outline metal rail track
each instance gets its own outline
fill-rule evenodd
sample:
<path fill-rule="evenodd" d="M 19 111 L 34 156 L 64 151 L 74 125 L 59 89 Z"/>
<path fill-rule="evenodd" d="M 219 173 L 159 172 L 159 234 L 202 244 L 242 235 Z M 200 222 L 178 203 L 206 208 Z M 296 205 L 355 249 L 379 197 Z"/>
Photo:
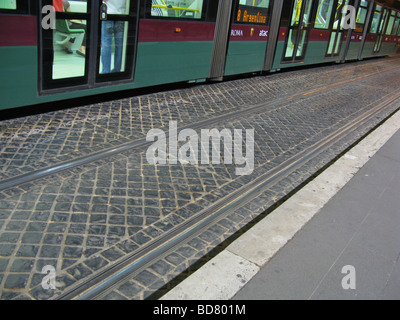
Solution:
<path fill-rule="evenodd" d="M 58 299 L 100 299 L 108 292 L 134 274 L 143 270 L 156 259 L 174 250 L 183 243 L 194 237 L 215 223 L 231 213 L 234 209 L 255 198 L 259 193 L 275 184 L 308 161 L 328 148 L 335 141 L 349 132 L 357 125 L 366 121 L 387 105 L 399 98 L 400 94 L 390 98 L 369 111 L 354 122 L 300 153 L 295 157 L 283 163 L 271 171 L 216 203 L 211 207 L 202 211 L 174 229 L 140 249 L 125 257 L 120 261 L 104 270 L 94 277 L 78 283 L 75 287 L 53 298 Z M 13 187 L 80 166 L 130 150 L 144 147 L 149 144 L 144 138 L 73 160 L 40 170 L 26 174 L 0 182 L 0 191 L 9 188 Z M 237 110 L 215 118 L 197 122 L 178 129 L 181 130 L 186 128 L 199 129 L 254 113 L 269 111 L 268 107 L 275 106 L 272 110 L 276 110 L 291 100 L 336 89 L 342 86 L 376 75 L 376 73 L 372 72 L 362 76 L 342 81 L 335 82 L 325 87 L 321 86 L 311 91 L 300 92 L 267 102 L 258 104 L 243 110 Z M 396 72 L 385 64 L 384 69 L 380 71 L 380 75 Z M 370 64 L 379 65 L 381 61 Z"/>
<path fill-rule="evenodd" d="M 181 224 L 133 253 L 124 257 L 120 262 L 107 268 L 94 277 L 57 297 L 55 299 L 76 299 L 80 300 L 101 299 L 114 288 L 120 285 L 129 278 L 138 273 L 161 257 L 174 250 L 231 213 L 237 208 L 246 204 L 296 170 L 329 148 L 337 141 L 346 136 L 356 128 L 372 118 L 379 112 L 383 110 L 400 98 L 400 93 L 389 97 L 384 101 L 362 114 L 350 123 L 335 131 L 313 145 L 300 152 L 293 157 L 229 195 Z"/>
<path fill-rule="evenodd" d="M 1 191 L 43 178 L 58 173 L 80 166 L 84 165 L 134 149 L 142 148 L 152 144 L 144 139 L 140 139 L 114 147 L 108 148 L 92 154 L 71 160 L 49 167 L 31 172 L 1 181 L 0 184 L 0 191 Z M 334 90 L 338 87 L 376 75 L 377 74 L 373 72 L 362 76 L 342 81 L 335 82 L 327 86 L 318 88 L 311 91 L 290 95 L 264 103 L 257 104 L 249 108 L 235 111 L 209 119 L 197 122 L 178 128 L 179 131 L 188 128 L 195 129 L 201 129 L 222 122 L 242 116 L 260 112 L 266 108 L 271 106 L 290 101 L 294 99 L 330 90 Z M 389 67 L 379 73 L 390 73 L 396 71 Z M 378 61 L 373 64 L 379 64 Z M 166 135 L 168 138 L 168 131 Z"/>

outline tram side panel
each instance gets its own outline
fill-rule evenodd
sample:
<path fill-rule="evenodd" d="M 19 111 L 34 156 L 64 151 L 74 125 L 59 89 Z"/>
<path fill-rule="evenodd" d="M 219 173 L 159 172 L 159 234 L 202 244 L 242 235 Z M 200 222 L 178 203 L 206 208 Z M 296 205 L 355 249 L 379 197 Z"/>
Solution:
<path fill-rule="evenodd" d="M 37 31 L 36 17 L 25 15 L 14 15 L 0 14 L 0 94 L 1 98 L 0 103 L 0 110 L 9 108 L 15 106 L 30 104 L 34 101 L 37 95 L 37 62 L 38 58 L 37 43 Z"/>
<path fill-rule="evenodd" d="M 144 18 L 140 21 L 135 82 L 134 87 L 138 88 L 169 83 L 194 80 L 204 80 L 208 77 L 213 46 L 218 6 L 219 1 L 211 0 L 196 0 L 187 4 L 191 3 L 185 11 L 182 7 L 182 1 L 175 0 L 163 1 L 151 1 L 147 0 Z"/>
<path fill-rule="evenodd" d="M 266 0 L 251 2 L 243 0 L 236 0 L 233 7 L 233 13 L 232 22 L 226 59 L 225 76 L 262 71 L 265 59 L 268 38 L 270 30 L 269 25 L 271 18 L 272 7 L 274 1 Z"/>
<path fill-rule="evenodd" d="M 207 79 L 209 70 L 213 43 L 215 24 L 216 23 L 179 21 L 141 20 L 140 25 L 135 82 L 135 88 L 199 79 Z"/>

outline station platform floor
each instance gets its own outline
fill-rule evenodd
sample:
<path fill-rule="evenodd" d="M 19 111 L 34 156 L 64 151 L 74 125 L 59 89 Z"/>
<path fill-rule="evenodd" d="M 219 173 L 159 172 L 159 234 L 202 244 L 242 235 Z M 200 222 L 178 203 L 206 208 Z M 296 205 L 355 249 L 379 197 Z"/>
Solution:
<path fill-rule="evenodd" d="M 342 300 L 400 300 L 400 294 L 400 130 L 394 135 L 338 193 L 326 205 L 285 247 L 281 249 L 257 275 L 233 297 L 233 299 L 252 300 L 280 299 L 321 300 L 335 299 Z"/>
<path fill-rule="evenodd" d="M 400 300 L 400 294 L 400 125 L 400 111 L 394 117 L 352 149 L 314 180 L 308 184 L 267 218 L 234 242 L 222 253 L 166 295 L 161 300 L 242 300 Z M 300 216 L 308 217 L 298 224 Z M 318 192 L 310 197 L 311 189 Z"/>
<path fill-rule="evenodd" d="M 308 202 L 319 198 L 326 191 L 337 191 L 334 174 L 325 179 L 329 184 L 310 189 L 305 197 L 298 200 L 305 183 L 316 181 L 335 160 L 356 145 L 372 132 L 378 132 L 381 124 L 395 117 L 400 107 L 400 56 L 300 69 L 268 75 L 245 77 L 219 83 L 194 84 L 172 90 L 119 97 L 108 101 L 59 109 L 55 101 L 54 110 L 0 120 L 0 300 L 53 300 L 64 299 L 143 300 L 168 299 L 169 293 L 178 292 L 177 300 L 191 297 L 179 294 L 180 287 L 205 266 L 220 266 L 214 259 L 225 258 L 223 265 L 232 267 L 231 272 L 207 272 L 207 281 L 201 280 L 190 293 L 202 292 L 202 283 L 211 284 L 213 276 L 224 280 L 222 289 L 206 287 L 211 299 L 231 299 L 245 292 L 253 283 L 247 281 L 256 276 L 270 258 L 261 257 L 264 234 L 272 238 L 265 250 L 271 255 L 283 247 L 310 218 L 310 214 L 299 208 L 321 208 Z M 227 154 L 220 152 L 220 163 L 178 162 L 152 164 L 147 155 L 154 142 L 150 133 L 163 132 L 173 138 L 174 124 L 177 131 L 200 135 L 203 130 L 250 133 L 234 143 L 242 144 L 242 151 L 251 150 L 245 162 L 239 157 L 231 163 Z M 367 216 L 355 215 L 353 225 L 363 231 L 378 232 L 369 223 L 376 212 L 367 212 Z M 252 237 L 252 245 L 245 245 L 244 238 L 248 231 L 257 229 L 275 217 L 279 223 Z M 344 262 L 355 267 L 357 288 L 362 288 L 364 270 L 360 260 Z M 335 251 L 330 252 L 334 258 L 328 268 L 342 262 L 341 258 L 350 253 L 345 250 L 342 255 Z M 393 173 L 383 198 L 395 191 L 397 181 Z M 388 259 L 392 259 L 397 245 L 387 244 Z M 361 151 L 344 159 L 358 161 Z M 345 217 L 343 212 L 333 219 L 332 226 Z M 244 176 L 237 173 L 247 164 L 250 169 Z M 326 270 L 323 279 L 331 281 L 331 274 Z M 293 267 L 291 276 L 295 276 L 296 264 L 287 263 Z M 347 235 L 353 230 L 337 229 Z M 285 210 L 284 214 L 277 215 L 278 210 Z M 353 241 L 361 241 L 355 234 Z M 379 249 L 371 247 L 373 254 Z M 179 147 L 184 150 L 183 140 Z"/>

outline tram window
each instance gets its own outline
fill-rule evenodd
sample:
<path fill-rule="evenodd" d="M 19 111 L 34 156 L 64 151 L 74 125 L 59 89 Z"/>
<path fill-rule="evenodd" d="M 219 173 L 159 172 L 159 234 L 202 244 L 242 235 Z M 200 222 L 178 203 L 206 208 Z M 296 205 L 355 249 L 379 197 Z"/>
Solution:
<path fill-rule="evenodd" d="M 70 1 L 64 3 L 63 1 L 59 0 L 53 0 L 53 7 L 54 5 L 56 11 L 71 13 L 86 13 L 87 11 L 87 1 L 83 0 L 68 0 Z"/>
<path fill-rule="evenodd" d="M 291 8 L 291 2 L 289 1 L 283 1 L 282 13 L 281 20 L 281 26 L 285 26 L 285 27 L 289 25 L 289 23 L 291 16 L 292 11 Z"/>
<path fill-rule="evenodd" d="M 393 29 L 391 35 L 397 35 L 397 33 L 400 23 L 400 18 L 396 18 Z"/>
<path fill-rule="evenodd" d="M 82 20 L 78 21 L 72 20 L 56 19 L 56 25 L 57 31 L 54 35 L 53 52 L 52 79 L 64 79 L 68 78 L 81 77 L 85 75 L 85 57 L 84 53 L 86 48 L 86 28 L 87 20 Z M 65 30 L 71 30 L 74 32 L 71 38 L 68 37 Z M 74 22 L 69 26 L 70 21 Z M 63 28 L 63 32 L 59 32 Z M 71 53 L 75 52 L 75 54 Z"/>
<path fill-rule="evenodd" d="M 368 6 L 368 1 L 364 0 L 362 0 L 360 4 L 360 6 L 367 8 Z"/>
<path fill-rule="evenodd" d="M 366 20 L 367 12 L 368 12 L 366 8 L 362 7 L 360 7 L 358 11 L 358 13 L 356 21 L 356 27 L 355 32 L 362 33 L 364 28 L 364 25 Z"/>
<path fill-rule="evenodd" d="M 328 0 L 330 1 L 324 0 L 320 0 L 318 4 L 316 18 L 314 27 L 316 28 L 323 29 L 328 29 L 330 25 L 330 21 L 332 16 L 332 12 L 334 4 L 334 0 Z"/>
<path fill-rule="evenodd" d="M 87 1 L 77 0 L 70 0 L 66 2 L 59 0 L 53 0 L 53 5 L 57 12 L 66 12 L 60 14 L 61 20 L 57 16 L 56 23 L 56 28 L 53 34 L 53 39 L 52 48 L 53 46 L 51 77 L 52 80 L 67 79 L 81 77 L 85 76 L 86 72 L 86 58 L 85 58 L 87 42 L 87 20 L 78 19 L 78 14 L 87 13 Z"/>
<path fill-rule="evenodd" d="M 218 5 L 219 5 L 218 1 L 208 1 L 207 9 L 207 13 L 206 18 L 207 21 L 216 22 L 218 11 Z"/>
<path fill-rule="evenodd" d="M 391 13 L 386 31 L 386 35 L 391 35 L 394 25 L 395 21 L 395 15 L 396 15 L 395 11 L 392 10 Z"/>
<path fill-rule="evenodd" d="M 269 16 L 270 0 L 240 0 L 236 12 L 236 23 L 251 24 L 267 24 Z"/>
<path fill-rule="evenodd" d="M 203 19 L 203 14 L 204 0 L 151 0 L 151 17 L 177 18 L 192 19 Z"/>
<path fill-rule="evenodd" d="M 380 18 L 381 18 L 381 12 L 382 8 L 379 6 L 378 5 L 374 13 L 370 28 L 370 33 L 372 34 L 376 34 L 378 30 Z"/>
<path fill-rule="evenodd" d="M 17 8 L 17 0 L 0 0 L 0 9 L 16 10 Z"/>

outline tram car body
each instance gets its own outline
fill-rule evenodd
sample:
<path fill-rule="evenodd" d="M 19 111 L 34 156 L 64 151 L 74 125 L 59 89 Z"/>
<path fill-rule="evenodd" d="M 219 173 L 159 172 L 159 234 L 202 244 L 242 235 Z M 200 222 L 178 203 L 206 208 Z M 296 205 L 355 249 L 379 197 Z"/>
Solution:
<path fill-rule="evenodd" d="M 43 103 L 173 83 L 215 80 L 222 80 L 228 76 L 264 72 L 273 72 L 286 68 L 330 62 L 334 63 L 395 54 L 400 44 L 400 7 L 372 0 L 132 0 L 117 0 L 114 6 L 110 0 L 105 10 L 101 0 L 70 0 L 63 6 L 61 0 L 0 0 L 0 110 L 24 106 L 34 106 Z M 345 28 L 343 22 L 346 17 L 343 8 L 348 4 L 355 9 L 356 24 L 353 29 Z"/>

